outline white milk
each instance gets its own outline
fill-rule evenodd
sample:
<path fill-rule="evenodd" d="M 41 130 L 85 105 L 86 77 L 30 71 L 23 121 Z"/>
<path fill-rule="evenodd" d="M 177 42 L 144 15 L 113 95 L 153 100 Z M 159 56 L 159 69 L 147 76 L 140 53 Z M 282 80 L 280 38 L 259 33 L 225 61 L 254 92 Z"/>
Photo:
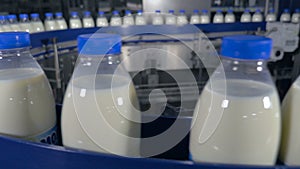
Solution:
<path fill-rule="evenodd" d="M 290 22 L 291 20 L 291 16 L 288 9 L 285 9 L 283 13 L 281 14 L 280 19 L 281 22 Z"/>
<path fill-rule="evenodd" d="M 89 18 L 83 18 L 83 27 L 86 28 L 90 28 L 95 27 L 95 25 L 94 21 L 92 17 L 87 17 Z"/>
<path fill-rule="evenodd" d="M 9 24 L 11 32 L 12 31 L 17 32 L 21 31 L 21 30 L 18 24 L 16 23 L 11 23 L 13 24 Z"/>
<path fill-rule="evenodd" d="M 241 22 L 245 23 L 246 22 L 251 22 L 251 13 L 250 15 L 249 10 L 245 10 L 245 11 L 242 15 L 240 21 Z"/>
<path fill-rule="evenodd" d="M 102 16 L 101 16 L 97 18 L 96 21 L 97 27 L 107 27 L 108 25 L 108 21 L 106 17 Z"/>
<path fill-rule="evenodd" d="M 77 29 L 82 28 L 82 24 L 80 18 L 71 18 L 69 22 L 70 22 L 70 29 Z"/>
<path fill-rule="evenodd" d="M 168 25 L 175 25 L 177 23 L 176 16 L 174 14 L 170 13 L 167 15 L 166 14 L 165 20 L 165 24 Z"/>
<path fill-rule="evenodd" d="M 135 91 L 134 86 L 130 84 L 130 79 L 121 76 L 103 75 L 97 75 L 95 80 L 95 75 L 90 75 L 77 78 L 70 82 L 70 84 L 65 95 L 64 104 L 62 112 L 62 133 L 64 146 L 94 151 L 113 153 L 124 156 L 139 156 L 140 147 L 139 143 L 131 141 L 123 135 L 129 136 L 140 137 L 140 124 L 129 121 L 127 118 L 132 119 L 133 117 L 131 103 L 138 107 L 138 102 Z M 113 76 L 115 86 L 112 90 L 113 94 L 111 94 L 110 82 Z M 96 85 L 94 89 L 94 84 Z M 123 115 L 127 117 L 126 119 Z M 74 107 L 75 104 L 76 110 Z"/>
<path fill-rule="evenodd" d="M 200 22 L 200 16 L 198 11 L 194 11 L 193 15 L 190 17 L 190 24 L 199 24 Z"/>
<path fill-rule="evenodd" d="M 214 16 L 213 19 L 213 23 L 223 23 L 224 21 L 224 16 L 222 12 L 218 11 Z"/>
<path fill-rule="evenodd" d="M 224 95 L 225 91 L 221 89 L 224 84 L 215 80 L 213 84 L 220 91 L 212 91 L 209 84 L 205 87 L 197 104 L 194 115 L 196 125 L 192 127 L 190 142 L 190 150 L 193 160 L 200 162 L 211 162 L 218 163 L 241 164 L 266 165 L 274 165 L 276 161 L 278 148 L 280 137 L 280 105 L 278 96 L 275 88 L 264 83 L 247 80 L 228 80 L 227 81 L 227 96 Z M 195 116 L 198 110 L 197 120 Z M 224 112 L 222 112 L 224 106 Z"/>
<path fill-rule="evenodd" d="M 185 16 L 185 11 L 180 11 L 180 13 L 177 17 L 176 22 L 177 20 L 177 25 L 184 25 L 189 23 L 186 14 Z"/>
<path fill-rule="evenodd" d="M 160 25 L 164 24 L 164 19 L 160 12 L 161 11 L 156 11 L 152 18 L 152 24 L 155 25 Z"/>
<path fill-rule="evenodd" d="M 25 23 L 20 22 L 19 25 L 21 31 L 28 32 L 32 32 L 31 29 L 30 22 L 23 22 Z"/>
<path fill-rule="evenodd" d="M 45 26 L 45 30 L 48 31 L 57 30 L 56 24 L 55 20 L 45 20 L 44 24 Z"/>
<path fill-rule="evenodd" d="M 122 20 L 120 16 L 114 16 L 111 18 L 110 25 L 113 26 L 121 26 L 122 24 Z"/>
<path fill-rule="evenodd" d="M 2 108 L 0 112 L 0 133 L 3 134 L 21 138 L 24 138 L 32 140 L 40 134 L 49 132 L 49 129 L 53 128 L 56 124 L 55 104 L 52 93 L 48 82 L 45 76 L 42 71 L 38 69 L 26 68 L 15 68 L 13 69 L 0 70 L 0 90 L 1 94 L 0 99 L 0 103 Z"/>
<path fill-rule="evenodd" d="M 45 30 L 44 27 L 43 23 L 40 21 L 33 21 L 30 23 L 31 27 L 32 33 L 39 32 L 43 32 Z"/>
<path fill-rule="evenodd" d="M 299 11 L 300 13 L 299 9 L 295 9 L 297 10 L 293 13 L 291 21 L 293 23 L 299 23 L 300 21 L 300 15 Z"/>
<path fill-rule="evenodd" d="M 147 24 L 146 19 L 142 12 L 140 10 L 135 17 L 135 25 L 146 25 Z"/>
<path fill-rule="evenodd" d="M 235 21 L 235 16 L 233 12 L 232 11 L 228 11 L 225 16 L 225 23 L 234 23 Z"/>
<path fill-rule="evenodd" d="M 259 10 L 255 10 L 257 11 L 253 14 L 252 18 L 252 22 L 262 22 L 263 20 L 263 16 Z"/>
<path fill-rule="evenodd" d="M 202 24 L 206 24 L 210 23 L 210 17 L 207 10 L 203 10 L 201 15 L 200 16 L 200 23 Z"/>
<path fill-rule="evenodd" d="M 282 121 L 283 119 L 282 128 L 282 139 L 280 153 L 279 157 L 281 161 L 288 165 L 295 165 L 299 166 L 300 164 L 300 159 L 299 161 L 300 153 L 300 132 L 299 134 L 300 122 L 299 124 L 300 115 L 299 111 L 300 107 L 299 103 L 300 97 L 300 82 L 299 77 L 294 84 L 293 82 L 293 84 L 286 95 L 282 103 Z"/>

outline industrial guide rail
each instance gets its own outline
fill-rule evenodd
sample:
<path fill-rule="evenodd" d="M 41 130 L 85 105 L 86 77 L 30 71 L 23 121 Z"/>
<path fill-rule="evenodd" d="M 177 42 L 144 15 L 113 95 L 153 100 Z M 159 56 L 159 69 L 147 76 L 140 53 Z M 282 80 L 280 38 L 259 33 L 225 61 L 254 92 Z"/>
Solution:
<path fill-rule="evenodd" d="M 0 136 L 0 168 L 7 169 L 23 168 L 24 169 L 81 169 L 85 168 L 92 169 L 100 168 L 111 169 L 154 169 L 223 169 L 227 169 L 231 168 L 238 169 L 269 169 L 300 168 L 300 167 L 289 167 L 284 165 L 279 162 L 274 166 L 258 166 L 236 165 L 230 165 L 203 163 L 194 163 L 188 159 L 188 136 L 171 151 L 161 158 L 167 158 L 169 159 L 147 158 L 130 158 L 111 155 L 67 148 L 60 146 L 56 146 L 38 143 L 35 143 L 8 137 Z M 77 53 L 76 46 L 76 39 L 78 35 L 97 32 L 98 28 L 92 28 L 90 29 L 82 29 L 61 31 L 45 32 L 31 35 L 32 47 L 32 53 L 42 65 L 45 71 L 54 72 L 52 87 L 56 89 L 63 89 L 65 84 L 57 83 L 62 81 L 64 75 L 59 64 L 60 58 L 53 59 L 51 64 L 44 62 L 50 58 L 54 58 L 60 55 L 68 54 L 72 58 L 64 62 L 76 62 L 76 57 Z M 130 44 L 156 41 L 154 34 L 193 34 L 194 29 L 184 26 L 180 27 L 172 26 L 150 26 L 114 27 L 101 29 L 101 32 L 120 33 L 123 37 L 141 32 L 150 32 L 150 38 L 140 39 L 133 38 L 126 42 L 130 47 Z M 205 33 L 209 33 L 211 38 L 217 38 L 221 33 L 225 34 L 235 32 L 255 32 L 261 30 L 265 30 L 265 23 L 236 23 L 232 24 L 218 24 L 196 25 L 196 27 L 200 29 Z M 163 129 L 167 124 L 171 122 L 176 118 L 181 121 L 183 128 L 189 128 L 191 123 L 191 117 L 187 116 L 182 117 L 168 117 L 162 118 L 156 123 L 155 128 L 145 127 L 142 129 L 142 133 L 151 133 L 153 129 L 158 130 Z M 57 105 L 58 121 L 59 123 L 61 105 Z M 59 91 L 56 91 L 57 96 L 63 97 L 63 92 L 59 95 Z M 161 42 L 171 41 L 168 39 L 160 39 Z M 70 72 L 74 68 L 68 68 Z"/>

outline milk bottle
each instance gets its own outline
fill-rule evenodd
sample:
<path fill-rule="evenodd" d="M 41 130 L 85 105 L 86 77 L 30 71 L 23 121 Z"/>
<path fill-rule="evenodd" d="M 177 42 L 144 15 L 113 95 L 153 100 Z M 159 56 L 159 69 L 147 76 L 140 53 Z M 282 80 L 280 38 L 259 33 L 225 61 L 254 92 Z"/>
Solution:
<path fill-rule="evenodd" d="M 123 18 L 123 25 L 127 26 L 134 25 L 135 21 L 134 23 L 134 19 L 132 15 L 130 10 L 126 10 L 125 12 L 125 16 Z"/>
<path fill-rule="evenodd" d="M 99 11 L 98 14 L 98 18 L 97 16 L 96 23 L 97 27 L 107 27 L 108 25 L 108 21 L 106 17 L 104 16 L 104 12 L 103 11 Z"/>
<path fill-rule="evenodd" d="M 29 32 L 30 34 L 31 30 L 29 18 L 30 17 L 26 14 L 21 14 L 19 15 L 20 21 L 19 20 L 20 31 L 27 32 Z"/>
<path fill-rule="evenodd" d="M 292 16 L 291 22 L 294 23 L 299 23 L 300 21 L 300 9 L 296 9 Z"/>
<path fill-rule="evenodd" d="M 223 23 L 224 21 L 224 17 L 222 12 L 223 11 L 219 9 L 218 11 L 217 9 L 215 16 L 214 14 L 213 23 Z"/>
<path fill-rule="evenodd" d="M 267 21 L 265 22 L 275 22 L 276 21 L 276 17 L 274 9 L 270 9 L 267 15 L 265 20 Z"/>
<path fill-rule="evenodd" d="M 256 9 L 256 11 L 253 15 L 252 18 L 252 22 L 262 22 L 263 20 L 263 16 L 260 9 Z"/>
<path fill-rule="evenodd" d="M 146 25 L 147 24 L 145 16 L 143 14 L 142 10 L 138 10 L 137 13 L 136 17 L 135 18 L 135 25 Z"/>
<path fill-rule="evenodd" d="M 250 10 L 248 9 L 246 9 L 242 15 L 241 18 L 240 22 L 244 23 L 247 22 L 251 22 L 251 17 Z"/>
<path fill-rule="evenodd" d="M 156 10 L 154 15 L 152 19 L 152 24 L 155 25 L 160 25 L 164 24 L 164 20 L 162 14 L 161 16 L 161 11 L 160 10 Z"/>
<path fill-rule="evenodd" d="M 222 59 L 222 63 L 215 71 L 203 90 L 194 112 L 192 129 L 190 139 L 190 151 L 193 160 L 199 162 L 205 162 L 235 164 L 260 165 L 275 165 L 280 140 L 281 126 L 281 122 L 280 103 L 276 88 L 269 73 L 266 63 L 270 56 L 272 48 L 272 40 L 261 36 L 245 35 L 237 35 L 223 38 L 221 50 Z"/>
<path fill-rule="evenodd" d="M 175 25 L 177 23 L 176 16 L 174 14 L 174 10 L 169 10 L 169 12 L 167 16 L 166 14 L 165 20 L 165 24 L 168 25 Z"/>
<path fill-rule="evenodd" d="M 289 12 L 289 9 L 284 9 L 284 11 L 281 15 L 280 18 L 280 22 L 290 22 L 291 20 L 291 16 Z"/>
<path fill-rule="evenodd" d="M 1 58 L 0 63 L 0 102 L 3 108 L 0 111 L 0 134 L 37 142 L 41 142 L 53 144 L 57 144 L 58 137 L 56 129 L 56 115 L 54 99 L 50 85 L 43 71 L 39 65 L 31 55 L 30 52 L 30 41 L 29 34 L 25 32 L 8 32 L 0 34 L 0 54 Z"/>
<path fill-rule="evenodd" d="M 190 24 L 199 24 L 200 23 L 200 19 L 199 10 L 195 9 L 193 12 L 193 14 L 190 19 Z"/>
<path fill-rule="evenodd" d="M 31 20 L 30 24 L 31 28 L 31 33 L 42 32 L 45 30 L 44 26 L 42 22 L 39 17 L 39 14 L 37 13 L 33 13 L 29 16 L 31 16 Z"/>
<path fill-rule="evenodd" d="M 57 12 L 56 14 L 55 12 L 56 19 L 55 20 L 57 27 L 58 30 L 64 30 L 68 29 L 68 27 L 65 19 L 64 18 L 62 13 L 61 12 Z"/>
<path fill-rule="evenodd" d="M 21 30 L 18 23 L 16 15 L 9 15 L 7 16 L 9 23 L 9 24 L 11 31 L 12 31 L 16 32 L 21 31 Z"/>
<path fill-rule="evenodd" d="M 9 28 L 11 27 L 9 26 L 5 16 L 2 16 L 1 14 L 0 19 L 0 26 L 2 31 L 4 32 L 8 32 L 13 31 Z"/>
<path fill-rule="evenodd" d="M 202 24 L 206 24 L 210 23 L 210 17 L 208 13 L 208 10 L 204 10 L 206 9 L 202 10 L 202 13 L 200 17 L 200 23 Z"/>
<path fill-rule="evenodd" d="M 57 30 L 57 26 L 55 20 L 53 18 L 53 14 L 51 13 L 45 13 L 45 18 L 46 16 L 44 23 L 46 32 L 47 31 L 52 31 Z"/>
<path fill-rule="evenodd" d="M 300 127 L 299 122 L 300 116 L 299 111 L 300 107 L 299 103 L 300 95 L 300 77 L 298 77 L 294 83 L 292 85 L 286 95 L 282 103 L 282 130 L 283 128 L 282 135 L 281 146 L 279 155 L 279 159 L 287 165 L 298 166 L 300 165 L 299 157 L 300 155 L 300 141 L 299 143 L 300 138 L 299 127 Z"/>
<path fill-rule="evenodd" d="M 87 34 L 78 37 L 79 62 L 74 71 L 73 77 L 69 83 L 65 97 L 62 112 L 62 129 L 63 145 L 69 147 L 114 154 L 133 157 L 138 157 L 140 150 L 140 125 L 141 115 L 139 111 L 139 106 L 134 86 L 128 73 L 120 63 L 121 43 L 121 36 L 114 34 Z"/>
<path fill-rule="evenodd" d="M 110 24 L 112 26 L 121 26 L 122 24 L 122 20 L 120 16 L 118 11 L 113 11 L 113 16 L 111 17 Z"/>
<path fill-rule="evenodd" d="M 90 28 L 95 27 L 94 19 L 91 17 L 91 12 L 90 11 L 86 11 L 84 12 L 83 23 L 83 27 L 86 28 Z"/>
<path fill-rule="evenodd" d="M 185 14 L 185 10 L 181 9 L 179 12 L 179 15 L 177 17 L 177 25 L 183 25 L 188 24 L 187 16 Z"/>
<path fill-rule="evenodd" d="M 226 14 L 225 17 L 225 23 L 234 23 L 235 21 L 235 16 L 232 9 L 229 9 Z"/>
<path fill-rule="evenodd" d="M 71 17 L 69 21 L 70 30 L 71 29 L 77 29 L 82 28 L 82 26 L 81 19 L 79 17 L 77 12 L 71 12 Z"/>

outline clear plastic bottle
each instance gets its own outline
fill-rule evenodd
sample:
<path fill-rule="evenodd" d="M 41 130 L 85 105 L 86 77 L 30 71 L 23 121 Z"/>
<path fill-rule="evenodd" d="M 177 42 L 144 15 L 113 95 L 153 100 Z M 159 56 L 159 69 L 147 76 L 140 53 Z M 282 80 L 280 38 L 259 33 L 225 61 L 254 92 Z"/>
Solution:
<path fill-rule="evenodd" d="M 77 29 L 82 28 L 82 23 L 80 17 L 78 16 L 78 12 L 71 12 L 71 17 L 69 21 L 70 30 L 71 29 Z"/>
<path fill-rule="evenodd" d="M 291 22 L 294 23 L 299 23 L 300 21 L 300 9 L 296 9 L 293 14 L 292 17 Z"/>
<path fill-rule="evenodd" d="M 199 24 L 200 23 L 200 19 L 199 10 L 197 9 L 196 8 L 193 12 L 193 14 L 190 18 L 190 24 Z"/>
<path fill-rule="evenodd" d="M 98 18 L 97 16 L 96 23 L 97 27 L 107 27 L 108 25 L 108 21 L 106 17 L 104 16 L 104 12 L 103 11 L 99 11 L 98 14 Z"/>
<path fill-rule="evenodd" d="M 225 17 L 225 23 L 234 23 L 236 19 L 235 20 L 235 16 L 232 9 L 229 9 L 226 14 Z"/>
<path fill-rule="evenodd" d="M 0 102 L 5 108 L 0 111 L 1 116 L 0 121 L 0 133 L 2 134 L 37 142 L 41 142 L 53 144 L 58 144 L 58 137 L 56 127 L 56 117 L 55 102 L 50 85 L 43 71 L 35 59 L 30 55 L 30 40 L 29 33 L 25 32 L 7 32 L 0 34 L 0 58 L 1 56 L 0 65 L 0 89 L 1 91 Z"/>
<path fill-rule="evenodd" d="M 175 11 L 173 10 L 169 10 L 169 11 L 165 18 L 165 24 L 168 25 L 176 25 L 177 21 L 176 16 L 174 14 Z"/>
<path fill-rule="evenodd" d="M 141 128 L 140 124 L 141 116 L 135 89 L 130 76 L 121 63 L 121 36 L 114 34 L 89 34 L 87 35 L 80 35 L 78 38 L 79 61 L 74 71 L 73 76 L 69 83 L 65 96 L 62 111 L 62 129 L 63 145 L 69 147 L 114 154 L 132 157 L 140 157 L 140 132 Z"/>
<path fill-rule="evenodd" d="M 263 20 L 263 16 L 260 9 L 256 9 L 256 10 L 252 17 L 252 22 L 262 22 Z"/>
<path fill-rule="evenodd" d="M 164 20 L 162 14 L 161 16 L 161 11 L 160 10 L 156 10 L 154 15 L 152 19 L 152 24 L 155 25 L 163 25 L 164 24 Z"/>
<path fill-rule="evenodd" d="M 28 32 L 30 33 L 32 32 L 30 24 L 30 22 L 28 14 L 20 14 L 19 17 L 20 21 L 19 22 L 20 30 L 24 32 Z"/>
<path fill-rule="evenodd" d="M 122 24 L 122 20 L 120 16 L 118 11 L 113 11 L 113 16 L 111 17 L 110 24 L 112 26 L 121 26 Z"/>
<path fill-rule="evenodd" d="M 223 11 L 219 9 L 215 12 L 217 13 L 215 14 L 213 19 L 213 23 L 224 23 L 224 16 L 222 12 Z"/>
<path fill-rule="evenodd" d="M 193 161 L 204 162 L 231 164 L 262 165 L 274 165 L 277 159 L 277 154 L 280 142 L 281 128 L 281 121 L 280 102 L 276 88 L 269 71 L 266 65 L 272 50 L 272 40 L 263 36 L 245 35 L 236 35 L 223 38 L 221 49 L 222 63 L 215 71 L 206 85 L 202 92 L 194 113 L 190 139 L 190 150 Z"/>
<path fill-rule="evenodd" d="M 47 31 L 52 31 L 57 30 L 57 26 L 55 20 L 53 18 L 53 14 L 51 13 L 45 13 L 45 18 L 46 16 L 44 23 L 46 32 Z"/>
<path fill-rule="evenodd" d="M 95 27 L 95 23 L 93 17 L 91 16 L 91 12 L 89 11 L 85 11 L 84 14 L 84 16 L 82 20 L 83 20 L 83 27 L 86 28 L 90 28 Z"/>
<path fill-rule="evenodd" d="M 276 22 L 276 15 L 274 9 L 269 9 L 268 13 L 265 20 L 267 22 Z"/>
<path fill-rule="evenodd" d="M 142 10 L 138 10 L 137 13 L 136 17 L 135 18 L 135 25 L 146 25 L 147 24 L 146 19 L 144 15 Z"/>
<path fill-rule="evenodd" d="M 31 19 L 30 25 L 31 27 L 31 33 L 41 32 L 45 31 L 44 25 L 43 24 L 39 17 L 39 14 L 37 13 L 32 13 L 31 15 L 30 13 Z"/>
<path fill-rule="evenodd" d="M 11 31 L 12 31 L 16 32 L 21 31 L 21 30 L 18 23 L 16 15 L 9 15 L 7 16 L 9 24 Z"/>
<path fill-rule="evenodd" d="M 279 155 L 279 159 L 287 165 L 292 166 L 299 166 L 300 164 L 299 158 L 300 154 L 300 136 L 299 129 L 300 125 L 299 121 L 300 115 L 299 111 L 300 107 L 299 101 L 300 97 L 300 75 L 294 82 L 288 91 L 283 100 L 282 105 L 282 138 L 280 151 Z"/>
<path fill-rule="evenodd" d="M 64 30 L 68 29 L 68 27 L 65 19 L 64 18 L 62 13 L 61 12 L 57 12 L 56 14 L 55 12 L 56 19 L 55 20 L 57 27 L 58 30 Z"/>
<path fill-rule="evenodd" d="M 181 9 L 179 12 L 179 15 L 177 17 L 177 25 L 184 25 L 189 23 L 187 17 L 185 13 L 185 10 Z"/>
<path fill-rule="evenodd" d="M 200 23 L 203 24 L 209 24 L 210 22 L 210 17 L 208 13 L 208 10 L 204 9 L 203 11 L 202 9 L 202 13 L 200 17 Z"/>
<path fill-rule="evenodd" d="M 130 10 L 126 10 L 125 12 L 125 16 L 123 18 L 123 25 L 128 26 L 134 25 L 135 21 L 134 23 L 134 16 L 133 18 L 132 14 Z"/>
<path fill-rule="evenodd" d="M 291 20 L 291 16 L 289 12 L 290 12 L 289 9 L 284 9 L 284 10 L 280 17 L 280 22 L 290 22 Z"/>
<path fill-rule="evenodd" d="M 0 18 L 0 26 L 2 31 L 4 32 L 8 32 L 12 31 L 6 19 L 6 17 L 1 15 Z"/>
<path fill-rule="evenodd" d="M 249 9 L 245 9 L 245 10 L 241 17 L 240 22 L 244 23 L 251 22 L 251 17 L 250 10 Z"/>

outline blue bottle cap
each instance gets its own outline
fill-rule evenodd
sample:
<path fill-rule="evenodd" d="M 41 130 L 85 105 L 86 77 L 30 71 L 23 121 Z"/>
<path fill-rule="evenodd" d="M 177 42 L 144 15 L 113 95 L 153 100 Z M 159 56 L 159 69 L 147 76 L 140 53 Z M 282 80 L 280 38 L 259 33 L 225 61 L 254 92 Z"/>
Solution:
<path fill-rule="evenodd" d="M 125 13 L 125 15 L 131 15 L 131 11 L 130 10 L 126 10 Z"/>
<path fill-rule="evenodd" d="M 0 15 L 0 20 L 3 21 L 7 18 L 6 17 L 2 15 Z"/>
<path fill-rule="evenodd" d="M 174 14 L 175 11 L 173 10 L 169 10 L 170 15 L 171 14 Z"/>
<path fill-rule="evenodd" d="M 179 12 L 179 13 L 184 14 L 185 12 L 185 10 L 181 9 Z"/>
<path fill-rule="evenodd" d="M 2 32 L 4 33 L 0 33 L 0 49 L 12 49 L 16 48 L 29 47 L 30 45 L 30 38 L 29 33 L 25 32 Z"/>
<path fill-rule="evenodd" d="M 78 44 L 78 52 L 79 50 L 80 54 L 94 55 L 116 54 L 120 54 L 121 52 L 122 43 L 122 39 L 120 35 L 114 34 L 100 33 L 96 33 L 94 34 L 86 34 L 78 36 L 77 40 Z"/>
<path fill-rule="evenodd" d="M 270 58 L 272 47 L 272 39 L 261 36 L 249 35 L 233 35 L 235 36 L 230 36 L 224 37 L 222 42 L 221 49 L 221 55 L 225 57 L 240 59 L 247 60 L 266 60 Z"/>
<path fill-rule="evenodd" d="M 37 13 L 34 13 L 30 14 L 31 18 L 39 18 L 39 14 Z"/>
<path fill-rule="evenodd" d="M 77 17 L 78 16 L 78 12 L 73 11 L 72 13 L 71 11 L 71 16 L 73 17 Z"/>
<path fill-rule="evenodd" d="M 114 12 L 113 10 L 113 15 L 119 15 L 119 13 L 116 9 Z"/>
<path fill-rule="evenodd" d="M 208 10 L 204 9 L 202 11 L 203 14 L 207 14 L 208 12 Z"/>
<path fill-rule="evenodd" d="M 91 16 L 91 12 L 89 11 L 85 11 L 84 14 L 84 16 L 88 17 Z"/>
<path fill-rule="evenodd" d="M 233 10 L 232 9 L 228 9 L 227 13 L 233 13 Z"/>
<path fill-rule="evenodd" d="M 261 10 L 260 9 L 256 9 L 255 13 L 256 12 L 257 13 L 261 13 Z"/>
<path fill-rule="evenodd" d="M 16 15 L 8 15 L 7 18 L 10 19 L 16 19 Z"/>
<path fill-rule="evenodd" d="M 103 11 L 99 11 L 98 14 L 98 15 L 103 16 L 104 14 L 104 12 Z"/>
<path fill-rule="evenodd" d="M 275 11 L 273 8 L 269 9 L 268 13 L 269 12 L 270 13 L 274 13 Z"/>
<path fill-rule="evenodd" d="M 54 16 L 58 17 L 62 17 L 63 16 L 62 12 L 58 12 L 54 14 L 56 15 Z"/>
<path fill-rule="evenodd" d="M 45 16 L 48 17 L 46 18 L 53 17 L 53 14 L 51 13 L 45 13 Z"/>
<path fill-rule="evenodd" d="M 138 14 L 142 14 L 144 12 L 142 10 L 138 10 L 137 12 Z"/>
<path fill-rule="evenodd" d="M 193 12 L 194 14 L 198 14 L 199 12 L 199 10 L 198 9 L 194 9 Z"/>
<path fill-rule="evenodd" d="M 296 10 L 295 8 L 295 13 L 300 13 L 300 9 L 298 7 Z"/>
<path fill-rule="evenodd" d="M 250 9 L 245 9 L 244 13 L 245 12 L 246 13 L 250 13 Z"/>
<path fill-rule="evenodd" d="M 21 19 L 28 19 L 28 14 L 20 14 L 19 17 Z"/>
<path fill-rule="evenodd" d="M 215 12 L 220 13 L 224 12 L 220 9 L 219 9 Z"/>
<path fill-rule="evenodd" d="M 289 13 L 289 9 L 284 9 L 284 13 Z"/>
<path fill-rule="evenodd" d="M 161 13 L 161 11 L 160 10 L 156 10 L 155 13 Z"/>

